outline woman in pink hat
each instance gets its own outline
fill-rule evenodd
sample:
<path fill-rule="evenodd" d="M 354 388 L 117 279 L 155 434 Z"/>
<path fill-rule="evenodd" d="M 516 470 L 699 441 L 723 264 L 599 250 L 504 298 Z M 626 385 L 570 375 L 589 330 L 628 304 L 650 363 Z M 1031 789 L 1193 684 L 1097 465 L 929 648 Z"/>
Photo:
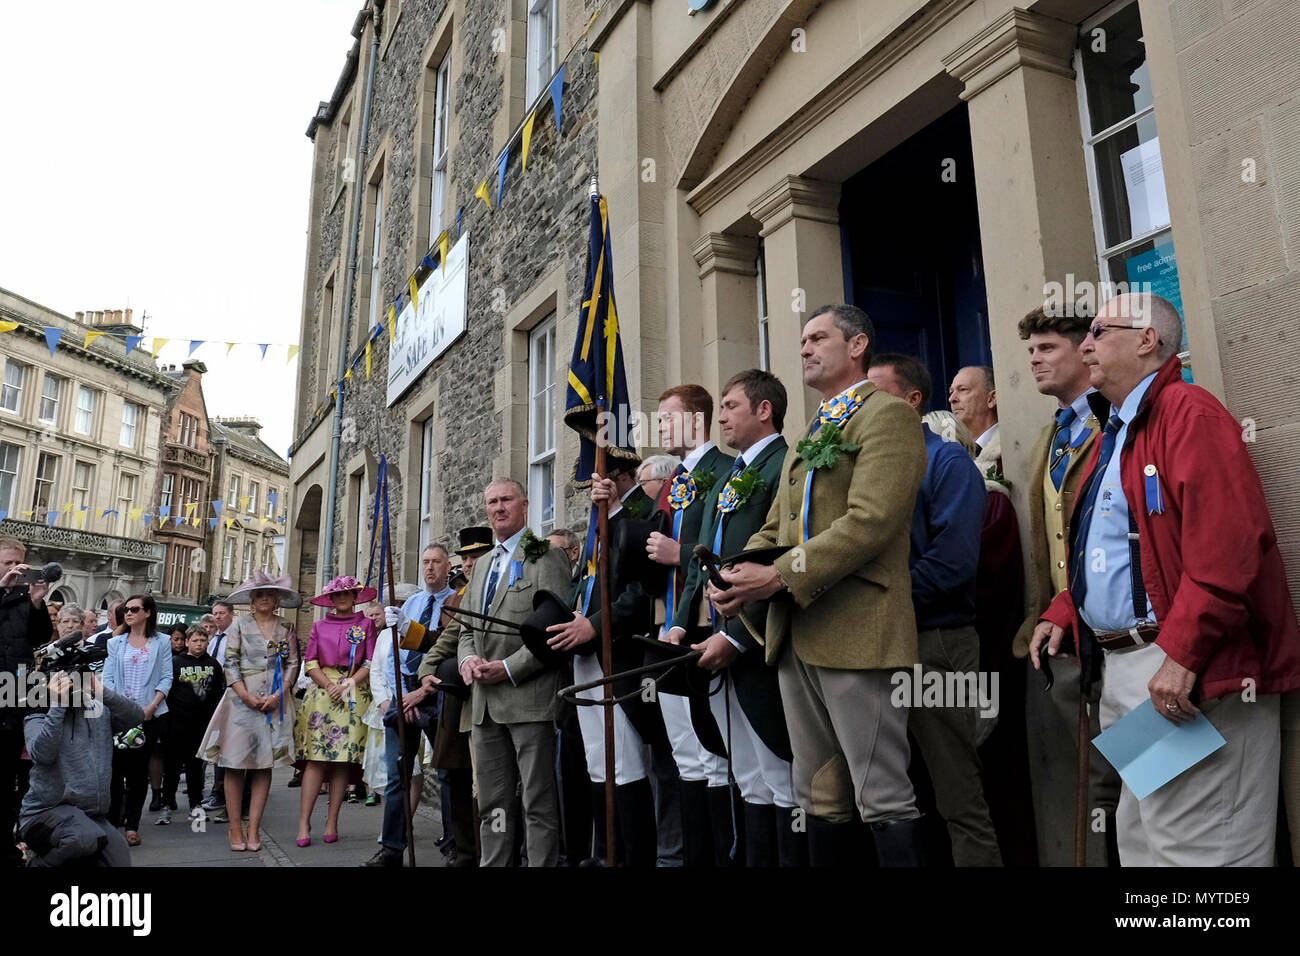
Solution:
<path fill-rule="evenodd" d="M 332 611 L 313 626 L 304 658 L 304 670 L 313 682 L 299 708 L 295 735 L 298 761 L 306 761 L 301 787 L 300 819 L 297 845 L 302 848 L 311 844 L 311 814 L 328 770 L 330 791 L 324 842 L 337 842 L 338 817 L 351 771 L 362 763 L 367 730 L 363 718 L 370 703 L 368 676 L 376 640 L 375 625 L 356 606 L 376 599 L 376 589 L 362 586 L 351 576 L 335 577 L 311 603 L 317 606 L 332 607 Z"/>

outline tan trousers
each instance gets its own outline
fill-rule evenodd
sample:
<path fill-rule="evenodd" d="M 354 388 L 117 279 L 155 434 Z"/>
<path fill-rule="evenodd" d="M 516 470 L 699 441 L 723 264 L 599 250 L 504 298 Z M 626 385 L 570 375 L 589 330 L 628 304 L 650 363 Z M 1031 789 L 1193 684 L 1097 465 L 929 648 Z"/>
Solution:
<path fill-rule="evenodd" d="M 529 868 L 557 866 L 559 849 L 559 814 L 554 770 L 555 756 L 555 728 L 551 721 L 499 724 L 488 717 L 471 731 L 471 743 L 481 825 L 482 866 L 510 866 L 514 840 L 514 807 L 517 788 L 521 789 Z"/>
<path fill-rule="evenodd" d="M 852 821 L 855 810 L 868 823 L 918 818 L 913 789 L 907 771 L 911 752 L 907 741 L 908 709 L 891 705 L 891 670 L 842 670 L 805 665 L 788 645 L 778 663 L 778 677 L 793 754 L 794 796 L 801 809 L 832 824 Z"/>

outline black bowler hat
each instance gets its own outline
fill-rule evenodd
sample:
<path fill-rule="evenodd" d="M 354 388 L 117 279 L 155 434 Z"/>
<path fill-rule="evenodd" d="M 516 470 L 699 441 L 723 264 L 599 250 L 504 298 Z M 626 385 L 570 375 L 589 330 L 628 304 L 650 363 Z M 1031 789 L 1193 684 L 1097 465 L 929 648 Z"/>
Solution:
<path fill-rule="evenodd" d="M 792 546 L 771 546 L 746 550 L 722 559 L 720 563 L 722 567 L 726 567 L 745 562 L 754 563 L 765 566 L 771 566 L 779 558 L 791 550 Z"/>
<path fill-rule="evenodd" d="M 463 700 L 470 696 L 470 689 L 464 683 L 457 663 L 457 659 L 455 655 L 446 658 L 437 665 L 435 675 L 439 682 L 438 688 L 454 696 Z"/>
<path fill-rule="evenodd" d="M 665 566 L 652 562 L 646 549 L 647 541 L 653 532 L 668 534 L 667 517 L 662 511 L 654 511 L 648 519 L 622 518 L 611 525 L 611 577 L 613 584 L 613 593 L 621 593 L 630 583 L 639 582 L 650 597 L 662 597 L 666 591 L 668 577 Z"/>
<path fill-rule="evenodd" d="M 687 643 L 678 645 L 644 636 L 638 635 L 631 638 L 645 645 L 645 665 L 662 664 L 666 667 L 654 680 L 655 692 L 687 697 L 693 727 L 700 742 L 706 749 L 718 756 L 727 757 L 724 739 L 710 708 L 709 699 L 713 673 L 698 666 L 697 660 L 673 661 L 692 653 Z"/>
<path fill-rule="evenodd" d="M 523 642 L 530 652 L 545 666 L 557 665 L 572 655 L 575 651 L 558 651 L 546 642 L 555 635 L 547 633 L 548 627 L 573 621 L 575 616 L 559 596 L 548 590 L 539 590 L 534 594 L 533 603 L 534 611 L 519 627 Z"/>
<path fill-rule="evenodd" d="M 460 546 L 455 553 L 460 556 L 476 556 L 481 553 L 493 549 L 493 534 L 491 529 L 487 527 L 475 526 L 460 529 L 458 533 Z"/>

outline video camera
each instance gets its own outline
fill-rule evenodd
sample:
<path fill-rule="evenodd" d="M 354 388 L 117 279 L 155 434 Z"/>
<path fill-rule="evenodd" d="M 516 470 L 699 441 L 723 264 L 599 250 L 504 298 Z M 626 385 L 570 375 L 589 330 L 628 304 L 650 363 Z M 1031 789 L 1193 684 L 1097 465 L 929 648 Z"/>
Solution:
<path fill-rule="evenodd" d="M 83 638 L 79 630 L 37 649 L 34 654 L 36 671 L 49 675 L 59 671 L 67 673 L 96 673 L 100 671 L 108 655 L 107 647 L 103 644 L 87 647 L 78 646 Z"/>
<path fill-rule="evenodd" d="M 21 571 L 16 583 L 28 585 L 41 582 L 54 583 L 62 578 L 63 572 L 61 565 L 56 562 L 49 562 L 40 568 L 28 567 Z"/>

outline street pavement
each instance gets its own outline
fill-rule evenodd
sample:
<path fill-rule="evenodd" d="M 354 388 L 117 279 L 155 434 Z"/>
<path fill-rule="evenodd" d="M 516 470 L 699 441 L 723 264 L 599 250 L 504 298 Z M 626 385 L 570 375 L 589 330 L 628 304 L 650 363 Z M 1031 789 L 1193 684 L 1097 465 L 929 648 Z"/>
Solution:
<path fill-rule="evenodd" d="M 263 848 L 260 852 L 234 852 L 229 848 L 228 824 L 208 821 L 200 826 L 188 818 L 183 781 L 171 825 L 154 825 L 158 814 L 145 811 L 140 824 L 141 845 L 131 849 L 133 867 L 196 866 L 200 867 L 323 866 L 357 866 L 371 857 L 380 848 L 377 839 L 382 823 L 382 806 L 344 803 L 340 814 L 338 843 L 323 843 L 328 797 L 322 794 L 318 799 L 312 817 L 312 845 L 303 849 L 295 846 L 301 789 L 286 787 L 292 776 L 292 768 L 279 767 L 274 769 L 271 792 L 261 828 Z M 443 833 L 436 801 L 426 794 L 416 811 L 414 824 L 417 865 L 423 867 L 443 867 L 446 861 L 435 844 Z M 211 772 L 207 773 L 205 793 L 211 789 Z"/>

